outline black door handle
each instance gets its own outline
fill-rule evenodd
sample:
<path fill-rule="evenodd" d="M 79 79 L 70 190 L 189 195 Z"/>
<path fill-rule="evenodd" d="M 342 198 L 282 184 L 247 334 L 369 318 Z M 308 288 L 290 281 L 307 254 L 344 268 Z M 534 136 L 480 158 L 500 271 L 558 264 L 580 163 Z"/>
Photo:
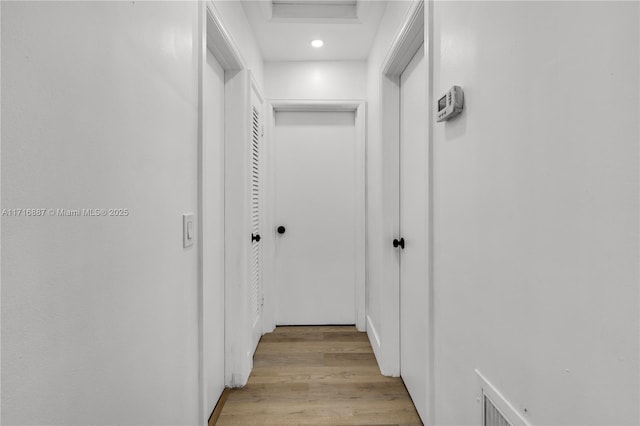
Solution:
<path fill-rule="evenodd" d="M 253 232 L 251 236 L 252 242 L 257 241 L 255 242 L 259 242 L 261 238 L 259 234 L 254 235 Z"/>
<path fill-rule="evenodd" d="M 284 234 L 286 232 L 286 228 L 283 226 L 278 226 L 277 229 L 278 234 Z"/>
<path fill-rule="evenodd" d="M 404 238 L 400 238 L 400 240 L 396 239 L 393 240 L 393 245 L 395 248 L 399 247 L 404 250 L 405 244 Z"/>

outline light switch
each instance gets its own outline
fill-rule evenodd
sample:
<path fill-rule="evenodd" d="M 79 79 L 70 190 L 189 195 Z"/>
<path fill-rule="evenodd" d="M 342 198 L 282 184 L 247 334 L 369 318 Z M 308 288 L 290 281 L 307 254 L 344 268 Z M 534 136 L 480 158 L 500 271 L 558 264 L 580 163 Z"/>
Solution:
<path fill-rule="evenodd" d="M 188 214 L 183 214 L 183 247 L 186 248 L 191 246 L 194 244 L 195 234 L 194 216 L 193 212 Z"/>

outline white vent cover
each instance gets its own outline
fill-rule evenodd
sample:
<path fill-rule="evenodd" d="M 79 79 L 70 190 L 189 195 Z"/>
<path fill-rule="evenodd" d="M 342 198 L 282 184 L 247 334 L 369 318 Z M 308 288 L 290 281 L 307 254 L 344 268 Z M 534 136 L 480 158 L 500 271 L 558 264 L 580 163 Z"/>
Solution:
<path fill-rule="evenodd" d="M 480 417 L 482 426 L 531 426 L 531 424 L 527 421 L 479 371 L 475 370 L 479 380 L 479 395 L 478 400 L 480 407 Z"/>
<path fill-rule="evenodd" d="M 482 426 L 514 426 L 510 423 L 509 423 L 488 396 L 484 393 L 484 403 L 483 409 L 484 413 Z"/>

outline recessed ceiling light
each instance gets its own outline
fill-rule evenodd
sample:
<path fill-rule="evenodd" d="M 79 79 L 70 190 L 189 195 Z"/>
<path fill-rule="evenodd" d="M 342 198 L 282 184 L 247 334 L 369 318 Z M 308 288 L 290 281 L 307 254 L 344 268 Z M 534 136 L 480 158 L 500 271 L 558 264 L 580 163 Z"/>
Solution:
<path fill-rule="evenodd" d="M 318 39 L 311 41 L 311 45 L 316 48 L 319 48 L 323 46 L 324 44 L 323 40 Z"/>

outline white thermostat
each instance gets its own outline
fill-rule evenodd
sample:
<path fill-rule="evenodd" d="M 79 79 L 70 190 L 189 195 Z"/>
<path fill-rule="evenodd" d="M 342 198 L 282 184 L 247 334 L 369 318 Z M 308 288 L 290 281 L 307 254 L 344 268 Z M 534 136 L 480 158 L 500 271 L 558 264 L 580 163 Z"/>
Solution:
<path fill-rule="evenodd" d="M 458 86 L 454 86 L 449 90 L 438 100 L 437 105 L 436 121 L 439 122 L 449 120 L 463 111 L 464 95 L 462 88 Z"/>

